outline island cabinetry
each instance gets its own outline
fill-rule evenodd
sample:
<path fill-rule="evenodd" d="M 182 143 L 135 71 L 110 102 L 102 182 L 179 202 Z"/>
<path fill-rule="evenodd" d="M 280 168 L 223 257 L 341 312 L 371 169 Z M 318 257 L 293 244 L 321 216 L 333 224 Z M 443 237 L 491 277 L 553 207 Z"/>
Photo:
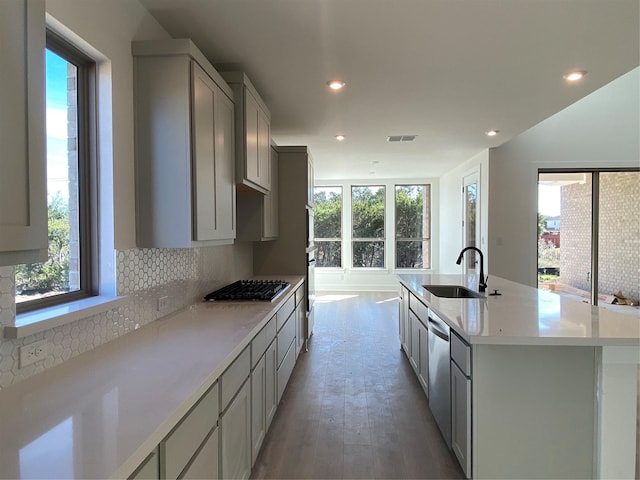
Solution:
<path fill-rule="evenodd" d="M 220 393 L 222 413 L 220 417 L 220 449 L 221 477 L 227 479 L 245 479 L 249 477 L 252 465 L 251 454 L 251 391 L 249 378 L 251 363 L 250 348 L 246 348 L 222 375 L 220 379 Z"/>
<path fill-rule="evenodd" d="M 409 310 L 408 314 L 409 318 L 408 329 L 409 327 L 409 351 L 408 355 L 410 362 L 425 393 L 428 397 L 428 374 L 429 370 L 428 343 L 428 311 L 427 307 L 408 291 L 409 301 Z"/>
<path fill-rule="evenodd" d="M 296 362 L 296 317 L 294 308 L 286 310 L 289 314 L 286 321 L 279 322 L 282 326 L 278 333 L 277 338 L 277 392 L 278 404 L 281 399 Z M 278 312 L 278 321 L 280 318 L 280 312 Z"/>
<path fill-rule="evenodd" d="M 409 303 L 409 296 L 410 294 L 407 288 L 402 285 L 400 287 L 399 322 L 399 337 L 401 345 L 401 348 L 408 357 L 410 354 L 410 336 Z"/>
<path fill-rule="evenodd" d="M 467 478 L 471 478 L 471 417 L 472 413 L 471 396 L 472 381 L 471 376 L 471 347 L 452 331 L 450 336 L 451 360 L 451 393 L 452 449 L 458 460 Z"/>
<path fill-rule="evenodd" d="M 0 144 L 2 148 L 0 154 L 0 251 L 0 265 L 12 265 L 42 261 L 46 260 L 48 244 L 47 235 L 47 197 L 45 141 L 45 82 L 44 78 L 45 24 L 45 0 L 3 0 L 0 4 L 0 44 L 4 46 L 0 51 L 2 87 L 0 91 Z"/>
<path fill-rule="evenodd" d="M 209 451 L 211 449 L 205 447 L 210 440 L 216 442 L 215 438 L 218 434 L 217 426 L 219 411 L 219 396 L 218 383 L 215 384 L 182 419 L 159 445 L 160 461 L 159 466 L 160 479 L 173 479 L 182 478 L 184 470 L 188 470 L 191 464 L 196 463 L 199 469 L 207 468 L 201 464 L 211 465 L 216 464 L 216 470 L 207 472 L 212 476 L 218 476 L 217 459 L 208 459 L 205 463 L 204 458 L 199 458 L 203 450 Z"/>
<path fill-rule="evenodd" d="M 271 189 L 270 144 L 270 112 L 253 85 L 244 72 L 221 72 L 223 76 L 233 90 L 235 105 L 236 157 L 236 183 L 243 188 L 248 188 L 264 194 L 268 193 Z"/>
<path fill-rule="evenodd" d="M 271 190 L 266 194 L 262 194 L 255 192 L 239 192 L 237 199 L 237 239 L 245 241 L 267 241 L 275 239 L 278 235 L 279 230 L 278 201 L 278 156 L 275 148 L 271 146 Z"/>
<path fill-rule="evenodd" d="M 234 156 L 234 108 L 231 89 L 191 41 L 181 40 L 132 42 L 134 60 L 134 105 L 136 148 L 137 240 L 140 247 L 182 248 L 233 243 L 236 233 L 236 219 Z"/>

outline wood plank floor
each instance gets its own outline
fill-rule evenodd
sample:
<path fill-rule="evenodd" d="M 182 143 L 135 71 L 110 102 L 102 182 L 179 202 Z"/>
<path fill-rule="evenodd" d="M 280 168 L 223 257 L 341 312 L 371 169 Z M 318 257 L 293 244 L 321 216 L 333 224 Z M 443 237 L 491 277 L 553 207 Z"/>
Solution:
<path fill-rule="evenodd" d="M 319 294 L 315 307 L 315 332 L 310 343 L 309 352 L 301 354 L 253 470 L 252 478 L 314 478 L 330 479 L 353 478 L 465 478 L 454 457 L 446 447 L 428 407 L 428 402 L 405 356 L 401 353 L 398 337 L 398 300 L 394 293 L 360 293 Z"/>

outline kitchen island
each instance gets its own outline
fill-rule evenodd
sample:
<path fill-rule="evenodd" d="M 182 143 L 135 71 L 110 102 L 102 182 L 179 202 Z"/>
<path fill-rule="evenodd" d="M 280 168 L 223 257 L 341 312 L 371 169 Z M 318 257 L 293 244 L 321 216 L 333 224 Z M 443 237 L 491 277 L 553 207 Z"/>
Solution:
<path fill-rule="evenodd" d="M 421 309 L 446 322 L 452 333 L 451 394 L 453 433 L 452 450 L 469 465 L 465 470 L 469 478 L 633 478 L 635 473 L 637 388 L 638 368 L 640 361 L 640 319 L 491 276 L 484 298 L 443 298 L 430 293 L 424 285 L 460 285 L 477 291 L 477 277 L 473 275 L 407 275 L 399 275 L 401 286 L 409 300 L 411 320 L 427 331 L 429 323 Z M 459 375 L 454 373 L 460 370 L 453 360 L 455 351 L 466 348 L 469 366 Z M 418 374 L 420 360 L 410 348 L 404 348 Z M 465 444 L 465 434 L 469 440 L 467 449 L 460 455 L 455 451 Z M 408 345 L 421 349 L 420 335 L 417 342 L 411 340 Z M 489 296 L 496 289 L 501 295 Z M 403 330 L 401 306 L 401 335 Z"/>
<path fill-rule="evenodd" d="M 278 278 L 291 284 L 274 302 L 199 302 L 5 389 L 0 392 L 0 478 L 126 478 L 141 472 L 138 467 L 152 464 L 155 475 L 170 478 L 174 459 L 185 457 L 176 474 L 212 461 L 213 451 L 217 459 L 218 432 L 225 429 L 225 414 L 237 421 L 236 412 L 247 414 L 239 418 L 245 423 L 250 417 L 246 408 L 252 406 L 249 392 L 255 388 L 253 382 L 260 356 L 265 357 L 278 346 L 283 359 L 278 367 L 278 401 L 297 356 L 291 337 L 296 331 L 296 315 L 304 314 L 303 276 L 285 275 Z M 238 432 L 243 444 L 242 468 L 246 468 L 246 452 L 250 463 L 255 445 L 245 437 L 248 427 Z M 225 452 L 225 434 L 220 434 L 221 475 L 229 477 L 222 462 Z M 203 432 L 192 451 L 186 446 L 194 436 L 193 432 Z M 218 476 L 215 465 L 205 478 Z M 233 410 L 238 398 L 245 404 Z M 232 456 L 238 453 L 235 448 L 227 453 Z M 147 477 L 148 468 L 139 477 Z"/>

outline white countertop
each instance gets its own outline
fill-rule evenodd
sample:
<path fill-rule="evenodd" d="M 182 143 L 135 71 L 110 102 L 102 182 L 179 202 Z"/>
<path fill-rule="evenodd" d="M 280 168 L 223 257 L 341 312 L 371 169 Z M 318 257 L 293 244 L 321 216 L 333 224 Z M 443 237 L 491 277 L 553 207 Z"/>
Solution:
<path fill-rule="evenodd" d="M 422 285 L 461 285 L 477 291 L 477 279 L 476 275 L 404 274 L 398 276 L 402 284 L 406 286 L 451 327 L 471 344 L 622 346 L 640 346 L 640 316 L 625 315 L 608 309 L 596 307 L 580 301 L 516 283 L 497 277 L 490 277 L 484 299 L 465 299 L 437 297 L 424 289 Z M 502 296 L 489 296 L 496 288 Z"/>
<path fill-rule="evenodd" d="M 0 478 L 120 478 L 129 476 L 247 345 L 303 280 L 301 276 L 278 276 L 292 285 L 275 302 L 202 302 L 157 321 L 8 388 L 0 392 Z"/>

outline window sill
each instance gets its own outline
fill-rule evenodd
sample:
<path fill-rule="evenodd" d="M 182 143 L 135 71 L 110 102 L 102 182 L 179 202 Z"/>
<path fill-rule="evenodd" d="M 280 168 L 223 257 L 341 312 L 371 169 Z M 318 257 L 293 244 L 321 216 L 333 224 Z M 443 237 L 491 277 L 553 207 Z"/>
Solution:
<path fill-rule="evenodd" d="M 95 296 L 80 300 L 20 314 L 16 316 L 15 324 L 10 326 L 5 326 L 3 332 L 4 338 L 15 339 L 22 338 L 60 326 L 70 323 L 116 308 L 125 303 L 127 297 L 102 296 Z"/>

